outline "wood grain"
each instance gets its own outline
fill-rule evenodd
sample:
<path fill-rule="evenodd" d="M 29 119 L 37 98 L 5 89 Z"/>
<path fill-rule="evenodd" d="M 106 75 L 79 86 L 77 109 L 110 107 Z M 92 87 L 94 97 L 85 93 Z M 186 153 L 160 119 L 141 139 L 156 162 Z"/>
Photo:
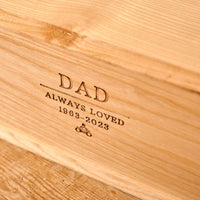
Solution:
<path fill-rule="evenodd" d="M 116 187 L 139 198 L 147 200 L 199 200 L 200 196 L 200 129 L 200 73 L 199 68 L 200 58 L 199 43 L 200 22 L 199 1 L 173 1 L 169 0 L 162 2 L 157 0 L 153 1 L 98 1 L 66 1 L 62 0 L 48 1 L 24 1 L 8 0 L 0 2 L 0 111 L 0 137 L 12 143 L 69 167 L 77 171 Z M 94 122 L 99 120 L 109 125 L 109 131 L 90 122 L 85 125 L 93 137 L 89 137 L 76 131 L 85 120 L 85 116 L 92 118 Z M 101 102 L 95 101 L 94 85 L 102 88 L 107 92 L 109 97 L 107 102 Z M 73 80 L 72 89 L 59 88 L 60 82 L 59 72 L 68 76 Z M 87 98 L 81 90 L 80 94 L 75 92 L 83 80 L 91 97 Z M 59 111 L 59 106 L 80 114 L 83 119 Z M 104 113 L 104 117 L 100 118 L 90 114 L 90 109 Z M 113 118 L 124 120 L 124 126 L 112 122 Z M 59 103 L 59 98 L 66 98 L 66 102 L 72 101 L 74 103 Z M 76 104 L 85 105 L 85 111 L 75 107 Z M 107 115 L 113 116 L 106 120 Z"/>
<path fill-rule="evenodd" d="M 49 159 L 54 160 L 106 183 L 119 188 L 140 198 L 147 199 L 177 200 L 182 199 L 199 199 L 200 193 L 200 158 L 198 153 L 200 149 L 199 142 L 200 126 L 200 97 L 198 93 L 182 89 L 171 84 L 150 78 L 119 66 L 115 66 L 71 50 L 65 49 L 46 42 L 17 34 L 1 28 L 0 47 L 1 72 L 0 77 L 0 94 L 1 102 L 0 107 L 1 111 L 0 122 L 0 137 Z M 58 102 L 45 97 L 47 91 L 60 95 L 84 105 L 118 117 L 125 121 L 125 126 L 120 126 L 109 122 L 109 131 L 98 128 L 91 124 L 86 124 L 88 128 L 94 136 L 90 138 L 83 134 L 77 134 L 74 128 L 82 123 L 83 119 L 75 119 L 58 111 Z M 109 101 L 105 103 L 95 101 L 91 98 L 76 93 L 72 90 L 67 91 L 59 87 L 59 72 L 71 77 L 76 88 L 83 79 L 88 86 L 88 90 L 92 95 L 93 85 L 102 86 L 109 94 Z M 69 94 L 67 96 L 40 86 L 41 83 Z M 64 106 L 76 112 L 75 108 L 65 105 Z M 89 115 L 88 109 L 84 115 Z M 99 120 L 95 115 L 94 119 Z M 103 118 L 103 122 L 108 122 Z"/>
<path fill-rule="evenodd" d="M 3 200 L 49 200 L 86 200 L 84 199 L 93 200 L 103 200 L 101 199 L 110 200 L 124 200 L 122 199 L 131 200 L 140 200 L 132 196 L 124 193 L 112 187 L 106 185 L 102 183 L 55 163 L 47 160 L 41 157 L 27 151 L 25 151 L 2 140 L 0 140 L 0 199 Z"/>
<path fill-rule="evenodd" d="M 0 14 L 0 24 L 18 32 L 40 38 L 50 43 L 55 43 L 60 46 L 69 48 L 111 63 L 122 66 L 126 69 L 136 71 L 155 78 L 161 80 L 192 90 L 200 92 L 200 34 L 200 0 L 189 1 L 187 0 L 182 1 L 178 0 L 166 0 L 164 3 L 158 0 L 133 1 L 127 0 L 122 2 L 118 0 L 112 1 L 98 0 L 92 1 L 88 0 L 68 1 L 63 0 L 45 1 L 41 1 L 35 0 L 31 1 L 21 0 L 19 4 L 16 0 L 0 1 L 0 8 L 5 12 Z"/>

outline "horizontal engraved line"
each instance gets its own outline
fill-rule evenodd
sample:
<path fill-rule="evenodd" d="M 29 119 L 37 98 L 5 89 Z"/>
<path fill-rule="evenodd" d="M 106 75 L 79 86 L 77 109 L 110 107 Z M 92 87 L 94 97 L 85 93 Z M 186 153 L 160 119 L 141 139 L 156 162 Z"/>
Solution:
<path fill-rule="evenodd" d="M 87 103 L 97 107 L 103 110 L 106 110 L 104 108 L 98 105 L 96 105 L 88 101 L 84 100 L 80 98 L 67 93 L 59 90 L 46 85 L 40 83 L 40 86 L 47 88 L 51 90 L 53 90 L 57 92 L 71 97 L 79 100 L 87 102 Z M 123 115 L 122 116 L 129 119 L 131 118 Z M 111 112 L 116 114 L 119 115 L 119 114 L 112 111 Z"/>

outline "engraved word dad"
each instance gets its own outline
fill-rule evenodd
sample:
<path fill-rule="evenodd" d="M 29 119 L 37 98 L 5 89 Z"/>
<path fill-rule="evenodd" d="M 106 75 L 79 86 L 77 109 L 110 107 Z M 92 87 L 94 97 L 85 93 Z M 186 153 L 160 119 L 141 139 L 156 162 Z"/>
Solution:
<path fill-rule="evenodd" d="M 108 100 L 108 93 L 103 89 L 99 87 L 95 86 L 93 86 L 94 88 L 94 92 L 92 97 L 91 94 L 89 94 L 88 90 L 84 81 L 82 81 L 79 85 L 79 86 L 77 89 L 76 87 L 74 92 L 78 94 L 85 94 L 83 95 L 89 98 L 92 98 L 97 101 L 102 102 L 107 102 Z M 73 89 L 73 83 L 71 78 L 66 75 L 59 73 L 60 79 L 60 83 L 59 87 L 66 89 Z"/>

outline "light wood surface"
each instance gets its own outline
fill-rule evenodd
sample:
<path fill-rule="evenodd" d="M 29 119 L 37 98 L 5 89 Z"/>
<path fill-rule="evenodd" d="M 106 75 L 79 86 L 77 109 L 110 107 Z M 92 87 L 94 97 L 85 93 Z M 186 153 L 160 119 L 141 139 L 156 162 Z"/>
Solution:
<path fill-rule="evenodd" d="M 0 200 L 69 200 L 115 200 L 140 200 L 128 194 L 126 194 L 114 188 L 97 181 L 65 167 L 55 163 L 47 160 L 41 157 L 10 144 L 4 141 L 0 140 Z"/>
<path fill-rule="evenodd" d="M 1 106 L 0 126 L 1 130 L 0 137 L 72 168 L 102 181 L 120 188 L 127 192 L 146 199 L 189 199 L 199 199 L 199 169 L 200 159 L 199 154 L 200 148 L 199 144 L 200 100 L 199 95 L 160 81 L 108 64 L 69 50 L 60 48 L 43 42 L 20 36 L 1 28 L 0 49 L 1 71 L 0 78 L 1 82 L 0 86 Z M 77 119 L 59 112 L 59 105 L 76 112 L 76 108 L 53 100 L 46 96 L 47 92 L 64 97 L 74 102 L 85 105 L 86 111 L 77 110 L 82 117 L 87 116 L 99 120 L 97 116 L 89 115 L 89 107 L 125 120 L 125 126 L 120 126 L 104 119 L 100 120 L 110 125 L 109 130 L 101 129 L 91 124 L 87 124 L 87 128 L 91 131 L 94 137 L 88 137 L 75 131 L 76 127 L 81 125 L 83 119 Z M 89 92 L 93 93 L 93 85 L 102 86 L 109 94 L 109 102 L 96 102 L 91 98 L 75 93 L 73 89 L 69 91 L 63 88 L 59 88 L 59 71 L 73 78 L 75 89 L 83 79 L 87 83 Z M 40 86 L 40 83 L 55 88 L 68 95 Z"/>
<path fill-rule="evenodd" d="M 164 3 L 145 1 L 123 1 L 123 3 L 106 1 L 39 1 L 22 1 L 18 4 L 13 0 L 0 2 L 0 62 L 1 66 L 0 81 L 0 137 L 10 142 L 88 175 L 140 198 L 148 200 L 200 200 L 200 107 L 199 44 L 198 25 L 199 15 L 199 1 L 168 1 Z M 100 102 L 95 99 L 95 86 L 102 88 L 108 93 L 108 102 Z M 67 75 L 72 81 L 72 89 L 60 88 L 60 73 L 66 75 L 64 79 L 66 85 Z M 109 126 L 109 130 L 85 121 L 86 116 Z M 76 92 L 83 80 L 91 97 L 86 97 L 84 91 Z M 102 118 L 90 114 L 90 108 L 105 113 Z M 82 118 L 71 117 L 70 110 L 74 113 L 78 112 Z M 59 103 L 59 98 L 67 98 L 66 102 L 72 101 L 73 103 Z M 76 104 L 84 105 L 86 110 L 76 109 Z M 119 119 L 124 122 L 124 126 L 114 122 Z M 68 114 L 63 114 L 63 108 L 67 108 Z M 81 125 L 84 121 L 86 125 L 87 131 Z M 88 137 L 85 133 L 91 133 L 93 137 Z"/>
<path fill-rule="evenodd" d="M 200 92 L 200 14 L 200 0 L 168 0 L 164 1 L 156 0 L 123 0 L 125 1 L 117 0 L 113 1 L 105 0 L 78 0 L 74 1 L 68 0 L 55 0 L 51 1 L 45 0 L 41 1 L 35 0 L 30 1 L 24 0 L 20 0 L 20 3 L 15 0 L 0 1 L 0 9 L 12 15 L 19 16 L 17 19 L 6 15 L 0 17 L 0 22 L 13 29 L 19 32 L 41 37 L 48 42 L 72 49 L 121 66 L 127 69 L 140 72 L 152 77 L 162 80 L 193 90 Z M 72 36 L 67 35 L 66 33 L 72 33 Z"/>

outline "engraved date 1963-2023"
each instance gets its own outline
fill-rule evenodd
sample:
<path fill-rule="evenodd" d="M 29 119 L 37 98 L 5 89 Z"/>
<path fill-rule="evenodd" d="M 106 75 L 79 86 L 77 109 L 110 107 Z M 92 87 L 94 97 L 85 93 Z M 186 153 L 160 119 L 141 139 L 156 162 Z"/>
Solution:
<path fill-rule="evenodd" d="M 95 119 L 88 116 L 82 117 L 79 112 L 75 112 L 72 110 L 70 110 L 64 107 L 60 106 L 59 107 L 59 112 L 66 114 L 77 119 L 82 119 L 87 123 L 91 124 L 100 128 L 102 128 L 106 130 L 109 130 L 109 126 L 108 124 L 104 123 L 101 121 Z"/>

